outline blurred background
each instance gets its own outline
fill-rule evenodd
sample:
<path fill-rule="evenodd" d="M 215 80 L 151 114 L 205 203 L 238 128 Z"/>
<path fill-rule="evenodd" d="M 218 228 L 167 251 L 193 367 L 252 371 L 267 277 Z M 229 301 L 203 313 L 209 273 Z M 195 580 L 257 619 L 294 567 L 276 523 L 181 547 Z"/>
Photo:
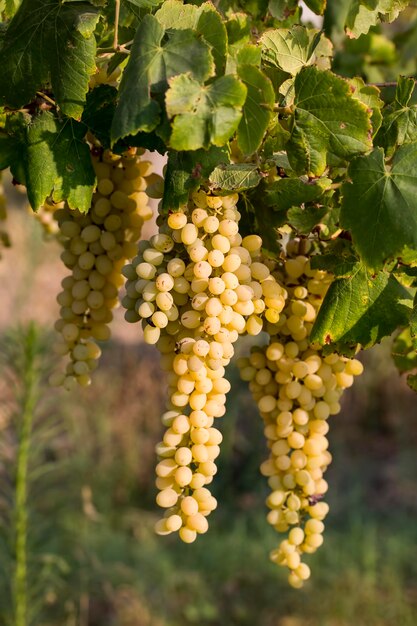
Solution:
<path fill-rule="evenodd" d="M 13 247 L 4 251 L 0 266 L 0 396 L 0 626 L 13 625 L 12 576 L 14 561 L 12 548 L 16 530 L 14 515 L 16 462 L 29 348 L 40 380 L 29 458 L 28 525 L 28 589 L 30 624 L 41 626 L 313 626 L 415 626 L 417 622 L 417 398 L 396 371 L 390 359 L 390 340 L 363 355 L 365 373 L 344 396 L 342 414 L 333 417 L 330 439 L 334 460 L 328 473 L 330 513 L 327 519 L 324 546 L 308 560 L 313 572 L 311 581 L 300 591 L 289 589 L 285 572 L 270 562 L 267 554 L 280 540 L 265 520 L 266 485 L 257 468 L 266 455 L 260 417 L 233 364 L 229 369 L 233 387 L 221 427 L 224 437 L 220 466 L 213 488 L 220 505 L 210 518 L 210 531 L 188 546 L 174 537 L 157 537 L 152 530 L 158 515 L 154 501 L 154 444 L 161 439 L 160 415 L 163 409 L 165 385 L 155 349 L 142 343 L 139 328 L 123 323 L 121 310 L 117 311 L 111 341 L 103 347 L 102 362 L 91 387 L 69 393 L 49 388 L 46 380 L 57 361 L 52 350 L 53 324 L 59 311 L 55 298 L 66 270 L 60 264 L 58 243 L 45 240 L 38 223 L 28 215 L 26 199 L 8 183 L 6 187 L 10 209 L 7 224 Z M 242 342 L 239 352 L 249 349 Z"/>

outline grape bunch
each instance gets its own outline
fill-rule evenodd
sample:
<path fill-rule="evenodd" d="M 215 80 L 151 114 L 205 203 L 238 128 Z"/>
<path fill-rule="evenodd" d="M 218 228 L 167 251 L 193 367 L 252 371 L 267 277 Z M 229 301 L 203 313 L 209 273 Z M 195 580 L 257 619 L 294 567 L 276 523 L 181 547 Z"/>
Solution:
<path fill-rule="evenodd" d="M 61 338 L 56 344 L 56 350 L 59 355 L 70 357 L 65 372 L 55 372 L 51 378 L 51 384 L 69 389 L 78 383 L 83 386 L 90 385 L 92 372 L 96 367 L 101 351 L 97 342 L 108 340 L 110 336 L 109 324 L 112 320 L 112 309 L 118 305 L 118 291 L 125 281 L 121 272 L 126 260 L 134 256 L 144 221 L 152 218 L 152 211 L 148 203 L 147 180 L 152 174 L 152 164 L 140 158 L 134 149 L 121 156 L 105 151 L 98 150 L 92 157 L 97 179 L 97 184 L 90 211 L 86 214 L 70 209 L 67 205 L 54 211 L 54 215 L 59 227 L 59 236 L 65 246 L 60 258 L 71 273 L 62 280 L 62 290 L 57 299 L 61 307 L 60 318 L 54 325 Z"/>
<path fill-rule="evenodd" d="M 262 241 L 256 234 L 243 238 L 239 232 L 240 215 L 236 207 L 239 195 L 215 196 L 200 190 L 193 194 L 188 206 L 184 210 L 158 217 L 159 232 L 148 241 L 140 242 L 138 254 L 124 270 L 127 279 L 125 297 L 122 302 L 126 309 L 125 318 L 132 323 L 141 320 L 145 342 L 156 345 L 160 351 L 162 367 L 168 374 L 168 398 L 167 409 L 162 418 L 166 430 L 162 441 L 157 446 L 159 461 L 156 470 L 157 504 L 166 509 L 165 515 L 157 524 L 156 531 L 162 535 L 178 531 L 182 540 L 189 543 L 208 529 L 207 516 L 218 504 L 207 488 L 217 470 L 215 460 L 219 454 L 222 435 L 214 425 L 215 419 L 225 415 L 226 394 L 231 389 L 224 372 L 234 353 L 233 345 L 241 334 L 258 335 L 266 323 L 278 321 L 285 304 L 286 293 L 277 282 L 266 265 L 259 260 Z"/>
<path fill-rule="evenodd" d="M 270 510 L 267 517 L 269 523 L 279 532 L 288 535 L 271 554 L 271 561 L 290 568 L 289 583 L 298 589 L 310 575 L 310 569 L 302 560 L 303 553 L 314 553 L 323 541 L 324 520 L 329 506 L 321 500 L 329 487 L 323 476 L 331 460 L 326 435 L 329 429 L 328 418 L 340 411 L 340 398 L 344 390 L 353 384 L 354 377 L 362 373 L 363 367 L 359 360 L 346 358 L 335 353 L 324 356 L 320 346 L 311 344 L 309 336 L 319 308 L 332 279 L 326 272 L 311 269 L 308 257 L 297 255 L 286 260 L 282 272 L 278 275 L 288 294 L 284 310 L 277 323 L 268 325 L 269 342 L 266 346 L 253 348 L 250 357 L 239 359 L 238 364 L 242 380 L 249 381 L 249 386 L 264 421 L 264 431 L 270 452 L 269 457 L 261 466 L 261 473 L 267 477 L 271 491 L 266 502 Z"/>

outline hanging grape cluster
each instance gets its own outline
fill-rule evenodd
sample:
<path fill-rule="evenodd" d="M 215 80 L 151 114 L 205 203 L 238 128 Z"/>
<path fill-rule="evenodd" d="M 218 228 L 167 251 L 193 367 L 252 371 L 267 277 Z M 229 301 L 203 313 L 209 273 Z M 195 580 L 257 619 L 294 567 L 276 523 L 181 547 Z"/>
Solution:
<path fill-rule="evenodd" d="M 236 207 L 239 195 L 213 196 L 201 190 L 193 194 L 187 209 L 159 217 L 159 232 L 148 241 L 141 242 L 138 254 L 124 270 L 127 279 L 125 299 L 126 319 L 131 322 L 141 321 L 145 342 L 157 345 L 162 355 L 162 366 L 168 373 L 168 397 L 167 410 L 162 419 L 166 429 L 162 442 L 158 444 L 157 487 L 159 491 L 156 502 L 167 511 L 157 525 L 157 532 L 163 534 L 178 531 L 182 541 L 191 542 L 208 528 L 206 517 L 216 506 L 216 502 L 207 487 L 217 470 L 215 460 L 220 452 L 221 432 L 212 424 L 225 414 L 226 393 L 231 389 L 224 372 L 234 353 L 234 344 L 241 334 L 258 335 L 268 321 L 277 322 L 285 303 L 286 292 L 277 282 L 266 265 L 258 259 L 263 241 L 256 234 L 243 238 L 239 232 L 240 214 Z"/>
<path fill-rule="evenodd" d="M 271 560 L 290 569 L 289 582 L 293 587 L 301 587 L 310 574 L 310 569 L 302 560 L 303 553 L 313 553 L 323 542 L 324 519 L 328 511 L 328 505 L 322 500 L 329 486 L 323 476 L 331 460 L 326 435 L 329 429 L 328 418 L 340 411 L 340 398 L 344 390 L 353 384 L 354 376 L 362 374 L 363 366 L 358 360 L 345 358 L 335 353 L 324 356 L 320 346 L 311 344 L 309 336 L 318 311 L 331 280 L 327 272 L 311 269 L 308 257 L 301 255 L 288 256 L 279 275 L 289 296 L 278 323 L 268 325 L 269 342 L 266 346 L 253 348 L 251 355 L 238 361 L 242 380 L 247 380 L 264 422 L 264 430 L 270 452 L 269 457 L 261 466 L 261 473 L 267 477 L 271 491 L 266 502 L 269 508 L 268 521 L 277 531 L 288 535 L 271 554 Z"/>
<path fill-rule="evenodd" d="M 98 342 L 108 340 L 110 336 L 109 325 L 113 317 L 112 311 L 118 304 L 118 292 L 124 281 L 121 271 L 126 261 L 134 255 L 144 221 L 152 218 L 152 211 L 148 203 L 147 180 L 152 174 L 152 163 L 142 160 L 135 149 L 121 156 L 109 152 L 98 151 L 92 158 L 97 178 L 97 186 L 90 211 L 86 214 L 65 206 L 54 211 L 64 249 L 61 255 L 62 261 L 71 272 L 62 282 L 62 290 L 57 299 L 61 307 L 60 318 L 54 325 L 61 338 L 56 344 L 57 354 L 70 357 L 65 372 L 52 374 L 51 383 L 69 389 L 78 383 L 83 386 L 90 385 L 92 371 L 96 368 L 101 352 Z"/>

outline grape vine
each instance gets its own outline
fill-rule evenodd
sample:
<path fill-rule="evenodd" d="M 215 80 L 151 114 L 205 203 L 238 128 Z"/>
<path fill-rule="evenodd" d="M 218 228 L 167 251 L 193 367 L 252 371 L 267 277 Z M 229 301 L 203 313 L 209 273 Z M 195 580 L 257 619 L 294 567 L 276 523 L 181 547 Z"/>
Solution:
<path fill-rule="evenodd" d="M 412 388 L 417 389 L 417 295 L 417 143 L 416 64 L 411 59 L 407 20 L 417 20 L 417 11 L 408 0 L 344 0 L 340 4 L 321 0 L 184 2 L 180 0 L 90 0 L 24 0 L 0 4 L 2 19 L 0 94 L 0 170 L 9 169 L 15 183 L 25 186 L 32 211 L 47 233 L 62 244 L 61 260 L 70 273 L 62 282 L 56 351 L 67 363 L 51 376 L 51 383 L 69 389 L 90 384 L 120 296 L 127 323 L 138 324 L 138 336 L 159 350 L 168 385 L 163 437 L 157 448 L 156 502 L 165 511 L 155 528 L 160 535 L 176 532 L 186 544 L 208 529 L 207 516 L 218 506 L 208 487 L 215 477 L 229 390 L 227 369 L 241 336 L 251 336 L 252 352 L 237 363 L 263 418 L 269 457 L 260 467 L 270 486 L 268 522 L 285 537 L 270 559 L 289 568 L 289 583 L 298 589 L 311 574 L 303 558 L 320 547 L 328 505 L 322 500 L 329 486 L 323 476 L 331 460 L 327 439 L 328 418 L 339 413 L 341 395 L 364 369 L 355 355 L 395 333 L 394 360 Z M 153 217 L 148 199 L 159 199 L 154 235 L 141 241 L 142 224 Z M 153 170 L 145 150 L 166 159 L 163 181 Z M 396 44 L 389 41 L 389 24 L 398 18 Z M 315 26 L 307 20 L 303 5 L 316 15 Z M 0 220 L 6 216 L 0 195 Z M 407 70 L 397 76 L 401 63 Z"/>

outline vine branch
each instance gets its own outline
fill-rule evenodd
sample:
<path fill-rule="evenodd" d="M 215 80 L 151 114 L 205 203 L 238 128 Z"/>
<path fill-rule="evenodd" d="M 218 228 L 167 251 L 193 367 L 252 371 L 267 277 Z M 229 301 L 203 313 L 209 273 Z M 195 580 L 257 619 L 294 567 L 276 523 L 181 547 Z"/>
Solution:
<path fill-rule="evenodd" d="M 113 49 L 118 51 L 118 30 L 119 26 L 120 8 L 120 0 L 115 0 L 115 13 L 114 32 Z"/>

